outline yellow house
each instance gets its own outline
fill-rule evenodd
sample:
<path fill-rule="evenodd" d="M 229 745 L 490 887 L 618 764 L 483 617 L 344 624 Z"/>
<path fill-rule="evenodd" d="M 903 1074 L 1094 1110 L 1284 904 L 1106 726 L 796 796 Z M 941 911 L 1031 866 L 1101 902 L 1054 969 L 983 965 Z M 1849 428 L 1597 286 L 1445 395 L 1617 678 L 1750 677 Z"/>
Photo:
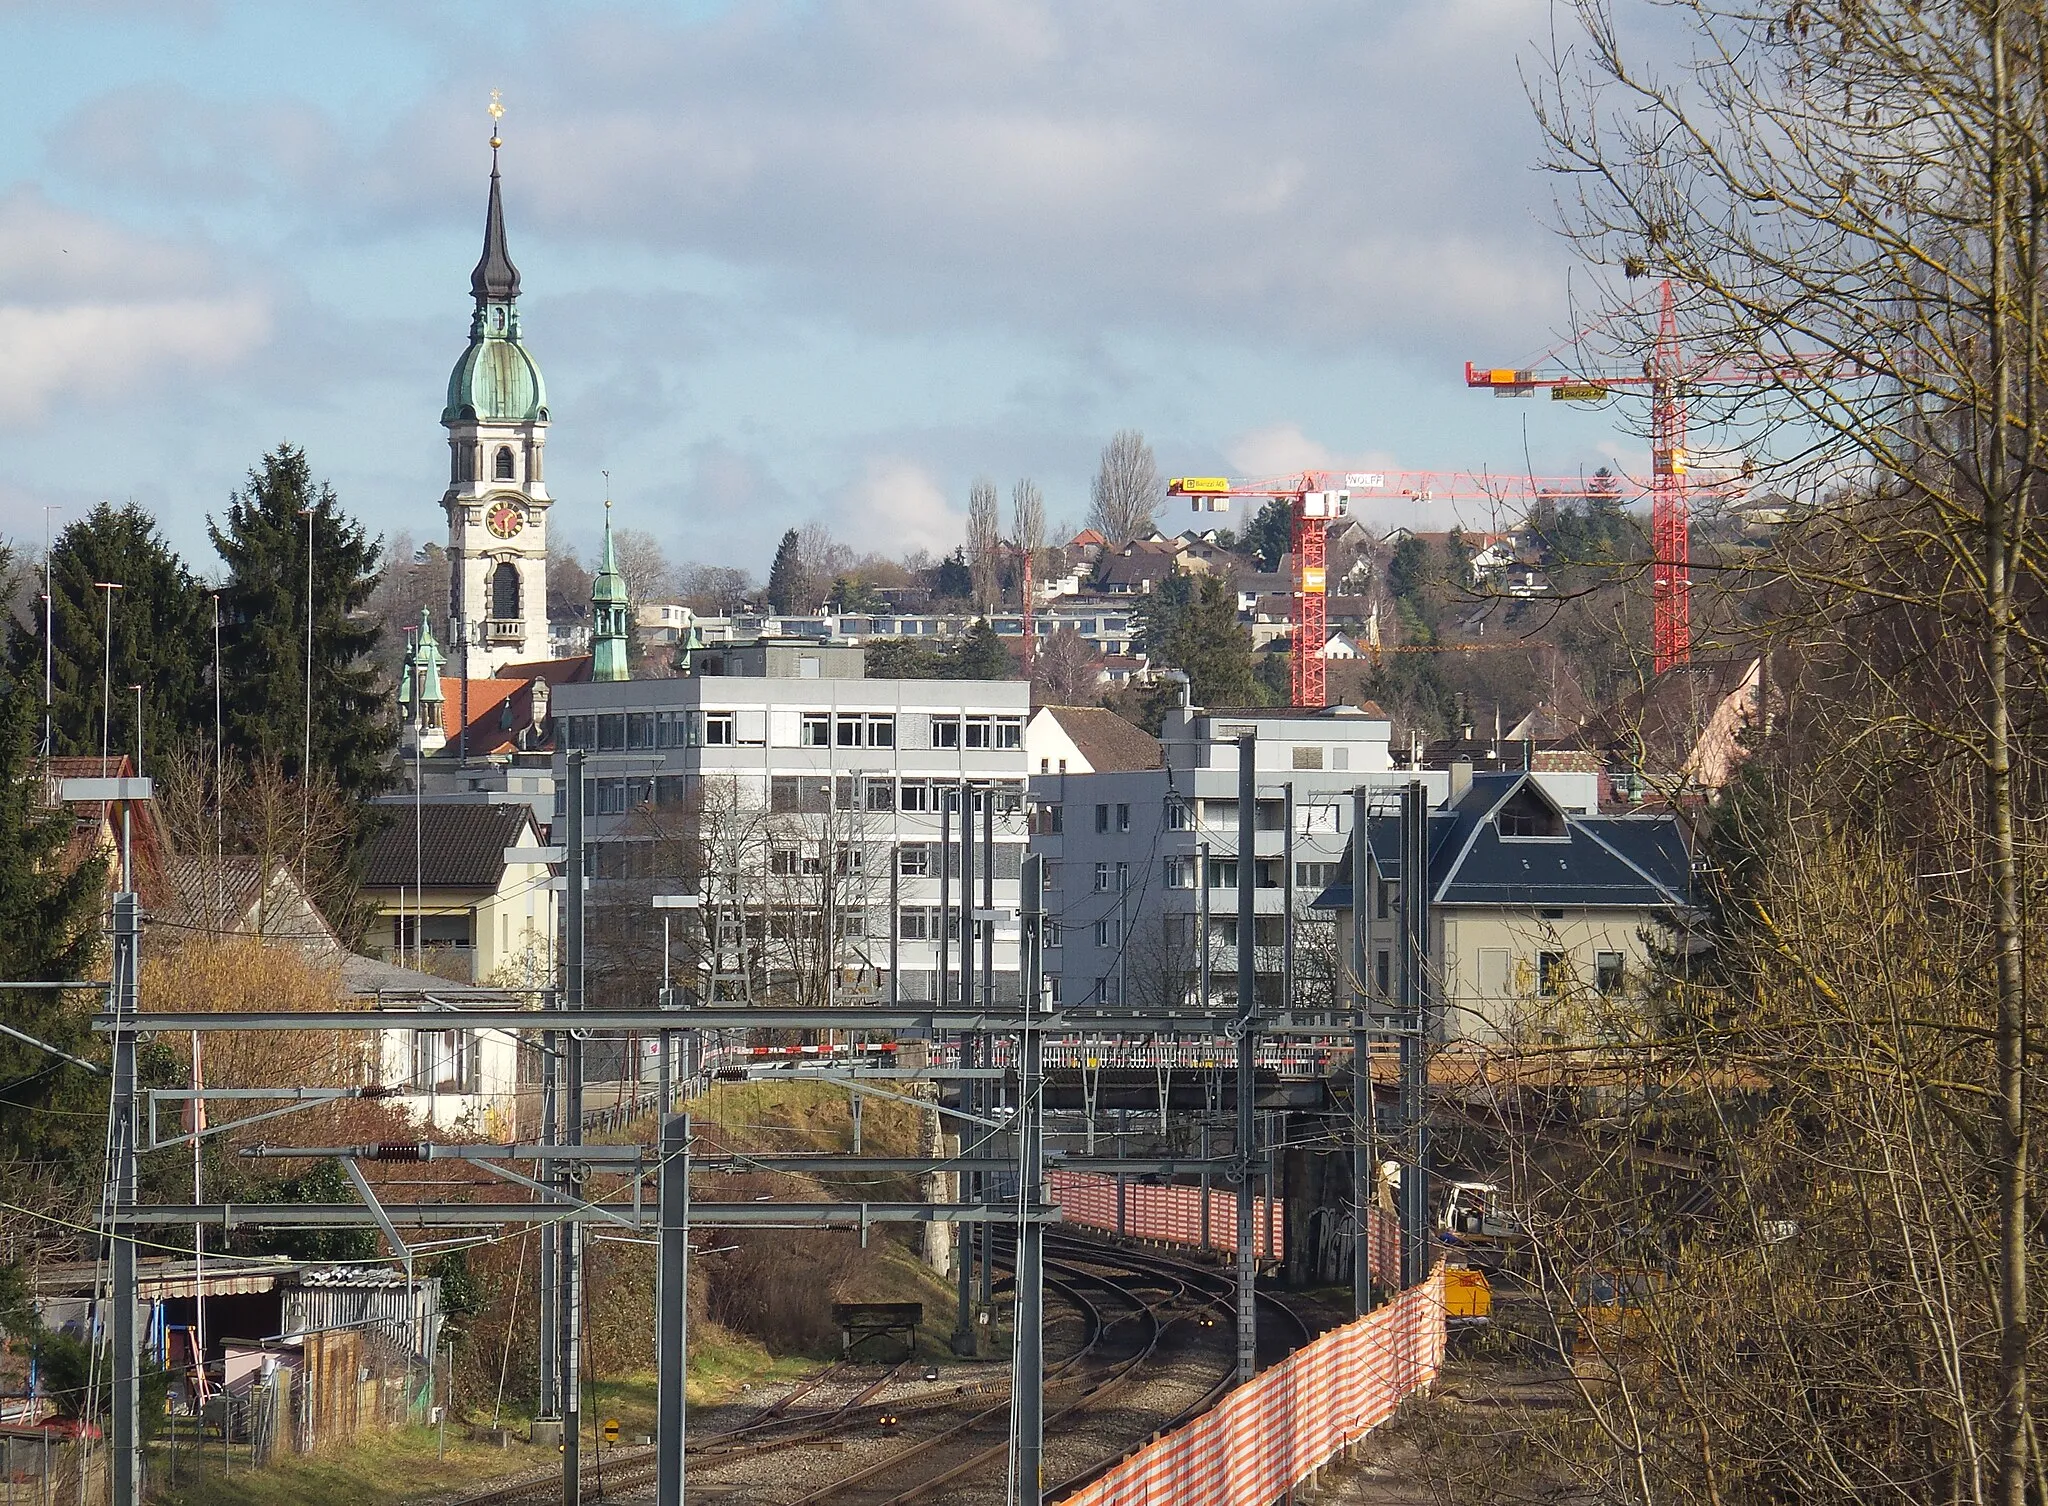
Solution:
<path fill-rule="evenodd" d="M 1465 774 L 1443 806 L 1428 813 L 1428 966 L 1433 1034 L 1445 1041 L 1504 1043 L 1597 1041 L 1611 1026 L 1615 1008 L 1638 999 L 1655 947 L 1674 943 L 1689 905 L 1690 854 L 1677 818 L 1670 814 L 1586 815 L 1565 811 L 1528 772 Z M 1375 1015 L 1399 1011 L 1402 865 L 1399 820 L 1388 814 L 1368 823 L 1366 890 L 1358 911 L 1366 931 L 1363 988 Z M 1337 881 L 1318 896 L 1314 907 L 1336 913 L 1338 956 L 1353 958 L 1352 856 L 1348 848 Z"/>
<path fill-rule="evenodd" d="M 556 974 L 556 914 L 548 864 L 506 862 L 506 849 L 539 847 L 541 839 L 529 804 L 440 803 L 386 806 L 389 816 L 368 849 L 362 893 L 378 912 L 364 942 L 369 954 L 458 982 L 515 988 L 545 986 Z"/>

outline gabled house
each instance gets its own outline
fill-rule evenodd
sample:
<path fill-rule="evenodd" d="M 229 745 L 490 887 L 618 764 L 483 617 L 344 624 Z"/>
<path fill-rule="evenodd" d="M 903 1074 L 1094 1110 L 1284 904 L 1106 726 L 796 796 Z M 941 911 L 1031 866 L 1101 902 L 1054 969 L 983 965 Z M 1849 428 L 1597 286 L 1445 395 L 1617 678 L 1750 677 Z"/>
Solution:
<path fill-rule="evenodd" d="M 540 847 L 540 832 L 529 804 L 426 803 L 415 808 L 400 804 L 380 806 L 388 818 L 369 843 L 361 895 L 377 909 L 365 946 L 378 959 L 411 965 L 458 983 L 519 987 L 540 986 L 554 975 L 555 913 L 547 864 L 505 862 L 506 849 Z"/>
<path fill-rule="evenodd" d="M 1679 942 L 1690 907 L 1691 856 L 1675 815 L 1591 815 L 1565 809 L 1530 770 L 1469 774 L 1459 767 L 1448 799 L 1428 816 L 1429 967 L 1434 986 L 1433 1033 L 1442 1041 L 1480 1044 L 1599 1041 L 1615 1011 L 1638 1000 L 1654 949 Z M 1370 822 L 1367 837 L 1367 891 L 1363 898 L 1367 998 L 1376 1014 L 1398 1008 L 1400 889 L 1411 877 L 1402 871 L 1399 821 L 1389 815 Z M 1352 956 L 1352 860 L 1348 844 L 1336 878 L 1314 901 L 1315 909 L 1336 912 L 1338 956 Z"/>
<path fill-rule="evenodd" d="M 1098 707 L 1042 706 L 1033 715 L 1023 733 L 1027 762 L 1036 774 L 1124 772 L 1162 767 L 1160 741 L 1109 709 Z"/>

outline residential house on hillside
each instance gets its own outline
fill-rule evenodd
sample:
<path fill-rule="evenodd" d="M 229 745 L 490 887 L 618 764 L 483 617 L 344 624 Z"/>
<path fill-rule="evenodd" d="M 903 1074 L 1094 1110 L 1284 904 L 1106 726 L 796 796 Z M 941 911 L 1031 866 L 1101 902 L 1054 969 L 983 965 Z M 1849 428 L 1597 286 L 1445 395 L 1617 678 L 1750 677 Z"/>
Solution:
<path fill-rule="evenodd" d="M 55 756 L 42 761 L 42 800 L 45 808 L 67 807 L 75 823 L 66 854 L 67 868 L 97 857 L 105 858 L 109 893 L 120 887 L 124 841 L 133 859 L 138 887 L 148 876 L 161 870 L 168 854 L 168 844 L 151 801 L 64 801 L 61 788 L 66 781 L 86 779 L 132 779 L 137 776 L 133 759 L 126 754 L 108 756 Z"/>
<path fill-rule="evenodd" d="M 1436 985 L 1431 1031 L 1446 1042 L 1507 1043 L 1598 1041 L 1610 1026 L 1614 1009 L 1632 1006 L 1648 973 L 1653 948 L 1678 942 L 1691 904 L 1691 857 L 1678 819 L 1670 814 L 1607 816 L 1568 811 L 1531 771 L 1472 773 L 1454 769 L 1450 796 L 1428 816 L 1429 975 Z M 1390 813 L 1367 822 L 1367 891 L 1363 898 L 1367 995 L 1373 1012 L 1383 1015 L 1398 1009 L 1399 890 L 1412 877 L 1403 872 L 1399 819 Z M 1338 956 L 1352 956 L 1351 850 L 1348 842 L 1341 864 L 1314 906 L 1336 915 Z"/>
<path fill-rule="evenodd" d="M 367 945 L 372 955 L 460 983 L 535 988 L 552 980 L 555 970 L 555 913 L 547 864 L 506 862 L 505 850 L 541 846 L 539 826 L 527 804 L 421 803 L 417 808 L 394 804 L 379 807 L 388 817 L 372 839 L 366 857 L 362 894 L 377 909 Z"/>
<path fill-rule="evenodd" d="M 1628 803 L 1709 795 L 1725 787 L 1741 764 L 1748 735 L 1767 729 L 1775 693 L 1765 657 L 1739 656 L 1720 660 L 1699 657 L 1678 672 L 1663 674 L 1592 718 L 1581 734 L 1585 746 L 1602 750 L 1617 799 Z"/>
<path fill-rule="evenodd" d="M 1120 772 L 1160 768 L 1162 760 L 1159 741 L 1113 711 L 1099 707 L 1044 706 L 1036 711 L 1024 730 L 1026 763 L 1036 774 Z"/>

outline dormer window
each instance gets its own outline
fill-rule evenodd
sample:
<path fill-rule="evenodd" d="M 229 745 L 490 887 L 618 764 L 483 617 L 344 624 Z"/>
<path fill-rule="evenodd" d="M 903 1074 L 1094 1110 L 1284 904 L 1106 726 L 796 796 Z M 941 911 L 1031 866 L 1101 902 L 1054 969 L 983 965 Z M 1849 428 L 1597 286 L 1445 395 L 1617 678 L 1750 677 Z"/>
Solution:
<path fill-rule="evenodd" d="M 494 475 L 497 480 L 515 480 L 515 463 L 513 451 L 510 446 L 500 446 L 496 454 Z"/>
<path fill-rule="evenodd" d="M 1564 819 L 1561 812 L 1531 786 L 1525 785 L 1498 809 L 1495 819 L 1497 833 L 1504 838 L 1558 838 L 1566 835 Z"/>

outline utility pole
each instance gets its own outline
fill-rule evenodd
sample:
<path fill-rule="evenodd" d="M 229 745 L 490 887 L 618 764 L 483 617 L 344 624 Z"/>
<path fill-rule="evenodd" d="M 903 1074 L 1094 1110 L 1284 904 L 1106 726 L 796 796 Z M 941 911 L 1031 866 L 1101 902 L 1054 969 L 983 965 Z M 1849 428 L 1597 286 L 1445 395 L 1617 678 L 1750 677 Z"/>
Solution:
<path fill-rule="evenodd" d="M 136 1030 L 122 1025 L 137 1014 L 140 925 L 139 899 L 130 887 L 124 855 L 124 889 L 113 899 L 113 1051 L 112 1205 L 126 1210 L 134 1206 L 137 1196 Z M 111 1261 L 114 1346 L 111 1367 L 113 1448 L 113 1506 L 139 1506 L 141 1481 L 139 1354 L 136 1315 L 138 1297 L 134 1227 L 124 1220 L 113 1223 Z"/>
<path fill-rule="evenodd" d="M 1040 1046 L 1031 1026 L 1043 1006 L 1043 857 L 1029 854 L 1022 862 L 1020 894 L 1022 1013 L 1019 1036 L 1017 1125 L 1019 1158 L 1019 1210 L 1015 1312 L 1013 1498 L 1026 1506 L 1039 1506 L 1043 1490 L 1043 1226 L 1037 1219 L 1043 1204 L 1043 1131 Z"/>
<path fill-rule="evenodd" d="M 657 1303 L 658 1338 L 656 1506 L 683 1506 L 685 1465 L 689 1224 L 690 1116 L 664 1112 L 661 1121 L 658 1191 L 660 1222 L 658 1245 Z"/>
<path fill-rule="evenodd" d="M 961 881 L 957 914 L 960 938 L 961 1008 L 970 1011 L 975 1005 L 975 951 L 973 942 L 974 838 L 970 788 L 963 777 L 958 787 L 961 864 Z M 967 1357 L 978 1353 L 978 1336 L 973 1314 L 974 1286 L 975 1229 L 971 1223 L 960 1224 L 957 1245 L 955 1352 Z M 963 1168 L 959 1173 L 962 1202 L 977 1201 L 980 1194 L 980 1178 L 964 1168 L 971 1156 L 963 1155 Z M 961 1067 L 967 1071 L 978 1066 L 975 1034 L 964 1030 L 959 1037 Z M 979 1094 L 971 1077 L 961 1082 L 959 1096 L 970 1116 L 978 1110 Z M 962 1122 L 963 1151 L 969 1136 L 978 1134 L 971 1118 Z"/>
<path fill-rule="evenodd" d="M 1252 1380 L 1257 1366 L 1256 1273 L 1254 1194 L 1256 969 L 1255 932 L 1256 734 L 1247 732 L 1236 739 L 1239 768 L 1237 901 L 1237 1090 L 1236 1176 L 1237 1382 L 1242 1385 Z"/>
<path fill-rule="evenodd" d="M 580 1506 L 580 1335 L 582 1312 L 582 1226 L 576 1219 L 564 1219 L 558 1226 L 561 1243 L 560 1276 L 562 1289 L 559 1304 L 564 1506 Z M 564 1008 L 573 1012 L 584 1008 L 584 910 L 585 854 L 583 829 L 584 755 L 580 749 L 567 753 L 568 796 L 565 805 Z M 580 1031 L 566 1031 L 564 1139 L 571 1148 L 582 1145 L 584 1046 Z M 580 1182 L 584 1167 L 572 1157 L 563 1168 L 572 1194 Z"/>
<path fill-rule="evenodd" d="M 1352 977 L 1351 1040 L 1351 1119 L 1353 1234 L 1353 1287 L 1355 1316 L 1364 1316 L 1374 1305 L 1371 1267 L 1374 1172 L 1370 1142 L 1373 1114 L 1367 986 L 1368 918 L 1372 914 L 1365 900 L 1369 874 L 1369 795 L 1364 785 L 1353 790 L 1350 854 L 1351 914 L 1353 941 L 1349 966 Z"/>
<path fill-rule="evenodd" d="M 993 785 L 984 790 L 981 854 L 982 873 L 981 972 L 984 1006 L 992 1011 L 998 1007 L 993 967 L 995 922 L 994 901 L 994 836 L 995 790 Z M 992 1262 L 994 1225 L 982 1222 L 980 1232 L 979 1302 L 986 1312 L 993 1304 Z M 993 1084 L 985 1081 L 978 1096 L 981 1112 L 987 1116 L 994 1106 Z M 983 1036 L 982 1065 L 994 1067 L 993 1037 Z M 984 1175 L 979 1191 L 982 1201 L 991 1200 L 995 1189 L 994 1177 Z"/>
<path fill-rule="evenodd" d="M 1427 1038 L 1429 1028 L 1429 887 L 1428 798 L 1425 784 L 1415 780 L 1403 788 L 1401 810 L 1402 859 L 1400 872 L 1402 1031 L 1400 1044 L 1402 1111 L 1409 1138 L 1410 1160 L 1402 1179 L 1403 1287 L 1414 1287 L 1427 1277 L 1431 1250 L 1429 1223 L 1430 1194 L 1428 1164 L 1430 1150 L 1426 1108 Z"/>

